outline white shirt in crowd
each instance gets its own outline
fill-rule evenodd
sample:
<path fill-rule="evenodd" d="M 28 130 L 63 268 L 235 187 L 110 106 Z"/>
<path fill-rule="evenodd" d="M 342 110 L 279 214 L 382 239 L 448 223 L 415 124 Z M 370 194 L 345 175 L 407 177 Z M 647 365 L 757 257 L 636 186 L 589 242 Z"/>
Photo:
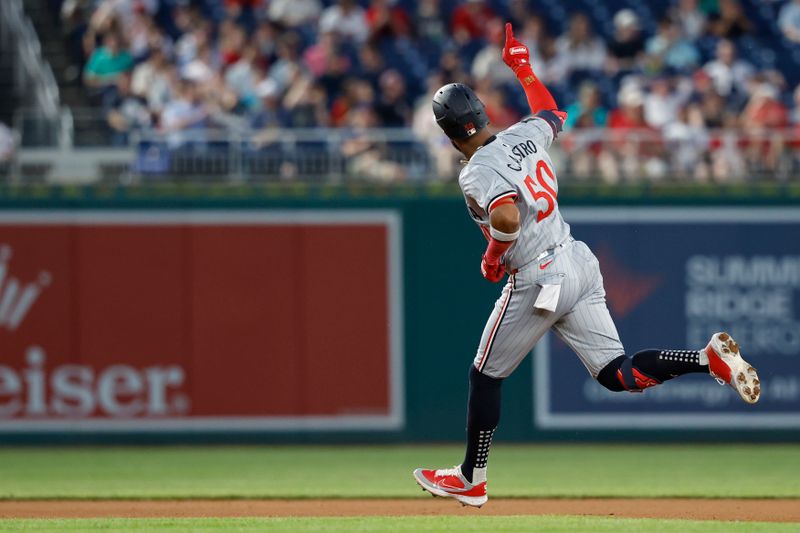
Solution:
<path fill-rule="evenodd" d="M 358 43 L 364 42 L 368 36 L 368 28 L 364 10 L 359 6 L 353 6 L 347 13 L 338 5 L 333 5 L 324 10 L 319 22 L 319 27 L 320 33 L 334 32 Z"/>
<path fill-rule="evenodd" d="M 268 9 L 268 15 L 271 20 L 275 22 L 279 22 L 290 27 L 296 27 L 313 22 L 320 16 L 322 6 L 319 0 L 271 0 Z"/>
<path fill-rule="evenodd" d="M 721 96 L 729 96 L 736 88 L 743 89 L 746 82 L 752 77 L 754 69 L 748 62 L 741 60 L 736 60 L 731 64 L 726 63 L 719 60 L 713 60 L 705 65 L 704 69 L 711 78 L 715 88 Z"/>

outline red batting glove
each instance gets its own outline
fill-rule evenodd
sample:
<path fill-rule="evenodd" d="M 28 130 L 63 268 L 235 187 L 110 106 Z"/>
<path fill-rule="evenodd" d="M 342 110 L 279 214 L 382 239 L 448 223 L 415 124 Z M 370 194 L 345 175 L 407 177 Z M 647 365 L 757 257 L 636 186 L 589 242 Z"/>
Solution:
<path fill-rule="evenodd" d="M 502 52 L 503 61 L 511 68 L 518 77 L 520 76 L 520 69 L 531 69 L 530 60 L 529 48 L 513 37 L 513 31 L 511 23 L 506 23 L 505 28 L 506 36 L 505 45 Z"/>
<path fill-rule="evenodd" d="M 500 241 L 494 238 L 490 238 L 486 251 L 482 257 L 481 270 L 483 277 L 492 282 L 497 282 L 502 279 L 506 271 L 504 265 L 500 262 L 503 255 L 512 245 L 514 241 Z"/>
<path fill-rule="evenodd" d="M 505 266 L 499 263 L 491 263 L 487 261 L 486 255 L 484 255 L 481 264 L 481 273 L 486 280 L 495 283 L 501 281 L 505 273 Z"/>

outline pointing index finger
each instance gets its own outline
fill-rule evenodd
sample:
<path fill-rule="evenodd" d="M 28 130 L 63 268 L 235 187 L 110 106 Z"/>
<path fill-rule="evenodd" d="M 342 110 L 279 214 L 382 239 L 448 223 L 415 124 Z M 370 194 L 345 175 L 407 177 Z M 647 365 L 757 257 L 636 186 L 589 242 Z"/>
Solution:
<path fill-rule="evenodd" d="M 513 36 L 513 32 L 512 25 L 509 21 L 505 24 L 506 44 L 506 45 L 510 45 L 514 37 Z"/>

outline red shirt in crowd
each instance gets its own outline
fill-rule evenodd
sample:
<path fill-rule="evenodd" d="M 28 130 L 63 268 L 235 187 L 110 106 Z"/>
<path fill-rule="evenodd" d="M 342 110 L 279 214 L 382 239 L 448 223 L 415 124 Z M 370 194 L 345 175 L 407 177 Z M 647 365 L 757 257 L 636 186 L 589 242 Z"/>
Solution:
<path fill-rule="evenodd" d="M 482 2 L 478 3 L 474 2 L 461 3 L 454 11 L 452 15 L 451 24 L 453 33 L 457 34 L 461 32 L 466 33 L 472 39 L 479 39 L 484 37 L 486 25 L 488 21 L 496 17 L 496 15 L 488 4 Z"/>

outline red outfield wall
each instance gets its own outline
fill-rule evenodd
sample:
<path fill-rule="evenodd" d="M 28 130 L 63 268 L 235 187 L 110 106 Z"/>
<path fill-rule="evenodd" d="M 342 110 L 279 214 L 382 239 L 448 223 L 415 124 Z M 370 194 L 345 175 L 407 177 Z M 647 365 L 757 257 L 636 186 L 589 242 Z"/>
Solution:
<path fill-rule="evenodd" d="M 62 430 L 231 429 L 276 430 L 319 429 L 389 429 L 403 426 L 399 222 L 392 212 L 275 212 L 56 212 L 4 212 L 0 218 L 0 431 Z"/>

